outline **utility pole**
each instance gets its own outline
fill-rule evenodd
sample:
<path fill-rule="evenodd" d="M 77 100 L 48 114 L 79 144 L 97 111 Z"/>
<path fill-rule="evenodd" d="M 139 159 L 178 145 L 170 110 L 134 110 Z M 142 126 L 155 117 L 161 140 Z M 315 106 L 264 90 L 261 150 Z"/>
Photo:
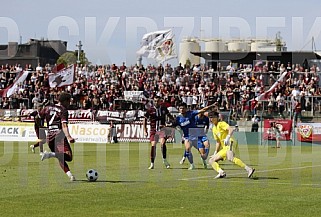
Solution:
<path fill-rule="evenodd" d="M 316 47 L 314 37 L 312 37 L 312 51 L 316 51 Z"/>
<path fill-rule="evenodd" d="M 78 51 L 77 62 L 78 66 L 80 63 L 80 57 L 81 49 L 83 45 L 82 44 L 80 40 L 79 43 L 75 46 L 78 47 Z"/>

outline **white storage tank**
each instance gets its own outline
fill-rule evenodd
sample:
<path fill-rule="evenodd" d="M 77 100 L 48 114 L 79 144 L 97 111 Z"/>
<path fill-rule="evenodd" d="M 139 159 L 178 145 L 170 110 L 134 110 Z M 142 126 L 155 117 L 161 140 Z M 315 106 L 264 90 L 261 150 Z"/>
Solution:
<path fill-rule="evenodd" d="M 250 51 L 250 47 L 248 42 L 244 41 L 231 41 L 229 42 L 228 43 L 228 50 L 229 52 L 242 51 Z"/>
<path fill-rule="evenodd" d="M 267 40 L 263 41 L 253 41 L 251 44 L 251 51 L 255 52 L 264 51 L 276 51 L 276 46 L 274 42 L 272 41 Z"/>
<path fill-rule="evenodd" d="M 220 40 L 207 40 L 209 41 L 205 41 L 205 52 L 225 52 L 227 51 L 227 47 L 226 43 Z"/>
<path fill-rule="evenodd" d="M 201 48 L 199 43 L 197 39 L 193 38 L 185 38 L 187 39 L 183 39 L 180 43 L 179 52 L 179 63 L 182 63 L 180 64 L 185 65 L 187 60 L 189 59 L 192 65 L 195 64 L 200 64 L 200 57 L 194 55 L 189 52 L 200 52 Z"/>
<path fill-rule="evenodd" d="M 251 43 L 251 51 L 253 52 L 262 51 L 260 50 L 262 47 L 266 47 L 268 44 L 267 42 L 261 41 L 254 41 L 252 42 Z"/>

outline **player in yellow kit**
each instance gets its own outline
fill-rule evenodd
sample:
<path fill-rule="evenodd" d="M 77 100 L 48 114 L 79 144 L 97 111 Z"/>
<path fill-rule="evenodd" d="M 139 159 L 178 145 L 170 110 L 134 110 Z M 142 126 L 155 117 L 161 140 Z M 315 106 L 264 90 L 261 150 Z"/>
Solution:
<path fill-rule="evenodd" d="M 216 149 L 214 153 L 215 154 L 210 157 L 209 163 L 218 174 L 215 178 L 222 178 L 226 177 L 226 173 L 221 169 L 218 163 L 218 161 L 222 160 L 226 160 L 226 159 L 243 168 L 247 171 L 248 177 L 249 178 L 251 178 L 255 170 L 255 169 L 250 167 L 245 164 L 238 158 L 234 156 L 234 152 L 233 149 L 235 148 L 236 144 L 235 140 L 232 137 L 234 131 L 226 122 L 222 121 L 219 120 L 219 113 L 215 112 L 214 112 L 210 114 L 210 115 L 213 126 L 212 130 L 213 132 L 214 139 L 216 140 Z"/>

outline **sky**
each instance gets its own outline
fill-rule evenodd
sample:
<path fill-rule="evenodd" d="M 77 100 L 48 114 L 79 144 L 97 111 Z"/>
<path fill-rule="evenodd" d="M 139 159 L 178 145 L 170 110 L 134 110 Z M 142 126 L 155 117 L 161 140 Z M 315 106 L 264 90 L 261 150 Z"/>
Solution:
<path fill-rule="evenodd" d="M 177 51 L 179 54 L 179 42 L 186 37 L 233 39 L 265 38 L 274 39 L 278 31 L 286 44 L 288 50 L 312 50 L 312 37 L 314 37 L 316 51 L 321 49 L 321 1 L 317 0 L 294 1 L 286 0 L 226 0 L 222 1 L 212 0 L 164 0 L 160 1 L 146 0 L 113 0 L 103 1 L 93 0 L 89 1 L 81 0 L 76 1 L 64 0 L 47 1 L 39 0 L 11 0 L 3 2 L 0 19 L 0 44 L 6 44 L 10 41 L 26 43 L 32 38 L 39 39 L 60 40 L 67 41 L 69 50 L 77 50 L 76 44 L 81 41 L 87 57 L 92 64 L 113 64 L 120 65 L 124 61 L 128 65 L 135 64 L 137 59 L 136 52 L 140 46 L 140 42 L 144 34 L 149 32 L 171 28 L 174 32 Z M 156 63 L 152 60 L 143 59 L 143 64 Z M 178 64 L 178 59 L 173 59 L 170 64 Z"/>

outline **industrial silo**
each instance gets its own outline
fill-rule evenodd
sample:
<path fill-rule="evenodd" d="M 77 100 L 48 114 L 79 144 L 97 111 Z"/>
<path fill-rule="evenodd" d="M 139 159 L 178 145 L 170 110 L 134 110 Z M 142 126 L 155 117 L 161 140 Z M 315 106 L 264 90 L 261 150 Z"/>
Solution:
<path fill-rule="evenodd" d="M 190 60 L 191 64 L 200 64 L 200 57 L 194 55 L 189 52 L 200 52 L 201 48 L 199 43 L 197 39 L 193 38 L 185 38 L 187 39 L 183 39 L 180 43 L 179 56 L 179 62 L 183 65 L 185 65 L 187 60 Z"/>
<path fill-rule="evenodd" d="M 205 52 L 226 52 L 227 50 L 227 46 L 225 42 L 219 39 L 210 39 L 206 40 L 204 44 L 205 44 Z"/>
<path fill-rule="evenodd" d="M 276 47 L 274 42 L 273 44 L 273 41 L 267 40 L 255 40 L 251 42 L 251 51 L 254 52 L 266 51 L 271 52 L 276 51 Z"/>
<path fill-rule="evenodd" d="M 232 40 L 227 43 L 228 45 L 228 51 L 231 52 L 246 52 L 250 51 L 250 47 L 249 42 L 241 40 Z"/>

